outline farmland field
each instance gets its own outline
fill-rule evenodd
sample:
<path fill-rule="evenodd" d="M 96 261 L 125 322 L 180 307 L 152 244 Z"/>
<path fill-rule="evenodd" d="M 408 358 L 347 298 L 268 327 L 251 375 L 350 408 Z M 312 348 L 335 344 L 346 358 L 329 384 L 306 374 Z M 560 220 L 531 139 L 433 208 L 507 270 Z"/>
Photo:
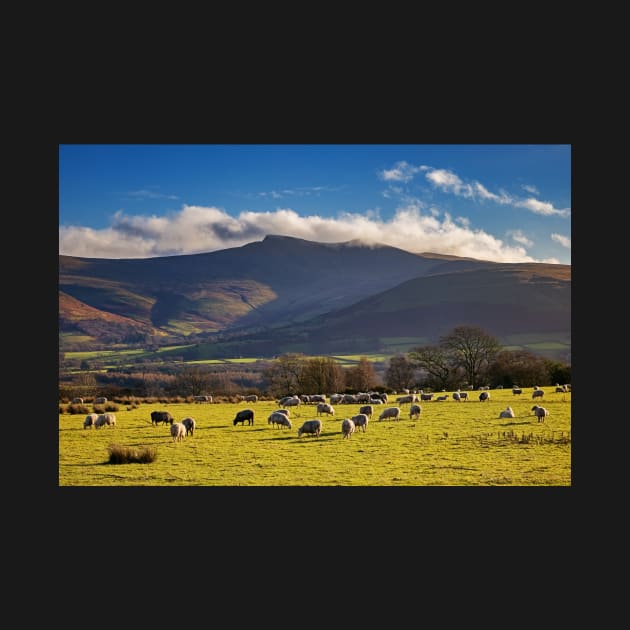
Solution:
<path fill-rule="evenodd" d="M 477 392 L 469 392 L 470 401 L 423 401 L 419 420 L 409 420 L 409 404 L 401 405 L 401 421 L 377 421 L 382 406 L 376 406 L 366 432 L 358 431 L 348 439 L 341 438 L 341 420 L 359 412 L 359 404 L 335 405 L 335 418 L 324 415 L 321 437 L 297 436 L 297 430 L 304 420 L 317 417 L 314 405 L 302 405 L 291 409 L 292 429 L 275 428 L 267 423 L 268 414 L 279 407 L 274 401 L 252 403 L 144 404 L 129 410 L 122 404 L 116 414 L 117 426 L 83 429 L 84 414 L 59 414 L 59 486 L 498 486 L 571 486 L 571 394 L 555 393 L 555 387 L 545 387 L 544 405 L 550 412 L 545 422 L 538 422 L 532 412 L 531 388 L 518 397 L 508 390 L 490 390 L 491 401 L 479 402 Z M 176 422 L 190 415 L 198 422 L 194 435 L 174 444 L 167 425 L 152 426 L 149 413 L 157 409 L 170 411 Z M 128 447 L 153 447 L 158 453 L 153 463 L 109 464 L 108 446 L 113 444 Z M 249 407 L 255 411 L 254 425 L 232 425 L 236 411 Z M 514 409 L 515 418 L 499 419 L 499 413 L 509 405 Z"/>

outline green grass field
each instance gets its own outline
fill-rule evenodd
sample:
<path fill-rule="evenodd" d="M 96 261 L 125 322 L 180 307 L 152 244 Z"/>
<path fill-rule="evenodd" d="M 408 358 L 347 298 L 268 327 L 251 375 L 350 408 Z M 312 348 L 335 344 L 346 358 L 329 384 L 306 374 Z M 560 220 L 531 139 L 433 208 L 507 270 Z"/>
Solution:
<path fill-rule="evenodd" d="M 571 394 L 557 394 L 554 387 L 546 387 L 542 404 L 551 413 L 542 424 L 531 413 L 531 389 L 525 389 L 520 397 L 507 390 L 490 390 L 491 401 L 479 403 L 478 392 L 469 392 L 469 402 L 422 402 L 420 420 L 409 420 L 409 405 L 402 405 L 401 421 L 377 421 L 382 406 L 374 406 L 375 414 L 364 433 L 359 431 L 346 440 L 341 435 L 341 420 L 357 413 L 360 405 L 335 405 L 335 417 L 322 416 L 323 428 L 321 437 L 297 436 L 297 430 L 304 420 L 317 417 L 314 405 L 303 405 L 291 409 L 292 429 L 275 428 L 267 423 L 268 414 L 277 408 L 276 402 L 200 404 L 143 404 L 131 411 L 120 405 L 115 428 L 83 429 L 84 415 L 59 414 L 59 486 L 553 486 L 571 486 Z M 156 409 L 169 410 L 177 422 L 190 414 L 198 424 L 194 435 L 174 444 L 167 425 L 151 426 L 150 413 Z M 130 447 L 155 447 L 158 454 L 156 461 L 146 464 L 108 464 L 108 446 L 112 444 Z M 249 407 L 255 410 L 254 425 L 232 425 L 237 410 Z M 510 405 L 517 417 L 499 420 L 499 412 Z"/>

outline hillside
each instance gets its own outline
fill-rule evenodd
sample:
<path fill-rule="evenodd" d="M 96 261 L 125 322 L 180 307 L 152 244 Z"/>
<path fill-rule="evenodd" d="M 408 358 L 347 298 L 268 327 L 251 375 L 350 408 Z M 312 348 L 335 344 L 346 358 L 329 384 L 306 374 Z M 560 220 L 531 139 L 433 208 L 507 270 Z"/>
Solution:
<path fill-rule="evenodd" d="M 113 315 L 129 318 L 143 327 L 153 328 L 171 339 L 183 339 L 192 335 L 255 330 L 264 327 L 274 327 L 305 321 L 334 309 L 342 308 L 410 279 L 446 269 L 484 268 L 495 264 L 471 259 L 447 259 L 433 255 L 418 255 L 388 246 L 367 246 L 356 240 L 339 243 L 316 243 L 296 238 L 271 235 L 258 242 L 210 253 L 143 259 L 94 259 L 59 256 L 59 291 L 94 309 L 93 314 L 107 328 Z M 72 348 L 73 333 L 85 325 L 65 300 L 60 300 L 60 328 L 62 349 Z M 99 335 L 92 326 L 94 348 L 108 340 L 108 334 Z"/>

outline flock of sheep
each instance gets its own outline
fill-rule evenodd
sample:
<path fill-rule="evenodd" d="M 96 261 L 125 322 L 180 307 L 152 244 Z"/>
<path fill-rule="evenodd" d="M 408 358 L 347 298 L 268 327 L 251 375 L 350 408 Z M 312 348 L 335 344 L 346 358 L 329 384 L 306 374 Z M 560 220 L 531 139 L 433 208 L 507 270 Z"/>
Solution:
<path fill-rule="evenodd" d="M 292 428 L 289 407 L 309 402 L 316 403 L 316 412 L 318 416 L 325 414 L 330 417 L 335 415 L 334 403 L 359 402 L 367 402 L 371 403 L 360 407 L 359 413 L 349 418 L 344 418 L 341 425 L 342 438 L 349 438 L 358 428 L 365 432 L 369 421 L 374 413 L 374 406 L 389 402 L 386 394 L 367 393 L 355 395 L 330 394 L 330 403 L 327 403 L 324 395 L 301 396 L 287 396 L 277 401 L 282 408 L 273 411 L 268 417 L 268 423 L 275 428 Z M 151 425 L 166 424 L 170 425 L 170 433 L 174 442 L 181 442 L 185 436 L 194 434 L 196 423 L 195 418 L 187 417 L 176 423 L 169 411 L 151 411 Z M 419 419 L 422 409 L 419 402 L 433 399 L 433 394 L 424 394 L 422 390 L 418 393 L 408 393 L 395 399 L 399 405 L 410 404 L 409 419 Z M 108 412 L 103 414 L 91 413 L 86 416 L 83 424 L 84 428 L 110 426 L 116 426 L 116 417 L 114 413 Z M 298 438 L 304 435 L 320 436 L 323 426 L 320 418 L 304 421 L 297 431 Z M 254 410 L 249 408 L 238 411 L 233 421 L 234 426 L 240 424 L 254 425 Z M 377 420 L 401 420 L 401 406 L 384 407 Z M 535 405 L 530 409 L 541 423 L 550 414 L 547 409 L 539 405 Z M 515 412 L 509 406 L 499 413 L 499 418 L 515 418 Z M 480 387 L 479 402 L 485 402 L 491 398 L 487 387 Z M 453 400 L 460 402 L 468 399 L 468 393 L 459 391 L 452 393 Z M 544 397 L 544 391 L 536 385 L 532 393 L 532 399 Z M 571 391 L 570 385 L 556 385 L 555 393 Z M 257 402 L 258 396 L 253 395 L 239 397 L 241 401 Z M 515 385 L 512 390 L 514 395 L 521 395 L 523 390 Z M 199 396 L 199 402 L 206 402 L 213 399 L 209 396 Z M 448 394 L 436 396 L 436 401 L 448 400 Z M 351 397 L 352 401 L 345 399 Z"/>

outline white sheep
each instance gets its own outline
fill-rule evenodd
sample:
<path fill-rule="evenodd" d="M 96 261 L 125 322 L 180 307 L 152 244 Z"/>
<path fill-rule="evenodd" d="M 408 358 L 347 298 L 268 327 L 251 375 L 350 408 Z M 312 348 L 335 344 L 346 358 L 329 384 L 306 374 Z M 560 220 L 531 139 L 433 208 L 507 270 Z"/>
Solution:
<path fill-rule="evenodd" d="M 419 419 L 422 410 L 421 406 L 417 404 L 413 404 L 410 408 L 410 419 Z"/>
<path fill-rule="evenodd" d="M 507 407 L 507 408 L 499 413 L 499 418 L 514 418 L 515 416 L 514 412 L 510 406 Z"/>
<path fill-rule="evenodd" d="M 116 415 L 110 412 L 108 412 L 103 414 L 99 414 L 97 418 L 94 422 L 94 427 L 98 429 L 99 428 L 106 425 L 109 426 L 116 426 Z"/>
<path fill-rule="evenodd" d="M 176 422 L 171 425 L 170 430 L 171 435 L 173 439 L 173 442 L 177 441 L 181 442 L 186 435 L 186 428 L 184 424 L 180 422 Z"/>
<path fill-rule="evenodd" d="M 359 413 L 351 418 L 351 419 L 354 424 L 356 429 L 361 428 L 364 433 L 367 427 L 369 418 L 367 414 L 363 413 Z"/>
<path fill-rule="evenodd" d="M 355 429 L 355 425 L 353 420 L 345 418 L 342 423 L 342 432 L 343 438 L 348 438 L 354 433 Z"/>
<path fill-rule="evenodd" d="M 382 411 L 379 417 L 379 421 L 386 419 L 393 419 L 399 421 L 400 419 L 400 415 L 401 411 L 399 407 L 388 407 Z"/>
<path fill-rule="evenodd" d="M 92 427 L 96 425 L 96 421 L 98 418 L 98 414 L 94 413 L 93 413 L 86 415 L 83 425 L 84 429 L 88 427 Z"/>

